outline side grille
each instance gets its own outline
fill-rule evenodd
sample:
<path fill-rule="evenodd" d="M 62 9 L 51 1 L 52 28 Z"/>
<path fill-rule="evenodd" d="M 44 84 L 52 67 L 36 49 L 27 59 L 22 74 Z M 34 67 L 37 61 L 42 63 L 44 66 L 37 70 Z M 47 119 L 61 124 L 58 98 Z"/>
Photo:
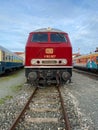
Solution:
<path fill-rule="evenodd" d="M 57 64 L 57 61 L 55 60 L 42 60 L 42 64 L 45 64 L 43 65 L 48 64 L 46 65 L 50 64 L 48 65 L 53 65 Z"/>

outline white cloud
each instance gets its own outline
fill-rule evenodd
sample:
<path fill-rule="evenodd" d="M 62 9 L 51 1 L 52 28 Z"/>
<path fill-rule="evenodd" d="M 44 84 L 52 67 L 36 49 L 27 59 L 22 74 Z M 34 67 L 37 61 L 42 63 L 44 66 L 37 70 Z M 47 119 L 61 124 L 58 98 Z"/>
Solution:
<path fill-rule="evenodd" d="M 28 0 L 18 1 L 20 0 L 15 1 L 11 0 L 10 1 L 4 0 L 6 1 L 0 1 L 0 38 L 1 36 L 0 43 L 2 45 L 7 45 L 9 49 L 14 48 L 14 47 L 20 50 L 21 47 L 23 50 L 29 33 L 30 32 L 36 29 L 44 27 L 54 27 L 62 30 L 68 32 L 73 46 L 73 50 L 76 51 L 78 47 L 79 48 L 80 48 L 82 53 L 85 53 L 85 48 L 87 48 L 88 53 L 91 49 L 95 49 L 98 44 L 97 42 L 98 40 L 97 36 L 98 28 L 98 7 L 97 0 L 91 1 L 93 0 L 85 0 L 79 1 L 75 0 L 73 3 L 73 0 L 61 0 L 63 1 L 51 0 L 48 1 L 44 0 L 39 0 L 39 3 L 34 0 Z M 13 42 L 14 40 L 14 44 L 12 44 Z"/>

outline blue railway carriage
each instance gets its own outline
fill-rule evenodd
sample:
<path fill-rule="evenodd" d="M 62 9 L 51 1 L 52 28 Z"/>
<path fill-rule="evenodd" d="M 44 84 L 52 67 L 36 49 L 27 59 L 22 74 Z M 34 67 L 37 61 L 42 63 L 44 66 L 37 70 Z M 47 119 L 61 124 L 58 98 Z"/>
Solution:
<path fill-rule="evenodd" d="M 2 74 L 8 71 L 13 71 L 11 70 L 17 69 L 23 67 L 23 58 L 18 56 L 18 55 L 15 54 L 5 48 L 1 46 L 0 47 L 0 74 Z"/>

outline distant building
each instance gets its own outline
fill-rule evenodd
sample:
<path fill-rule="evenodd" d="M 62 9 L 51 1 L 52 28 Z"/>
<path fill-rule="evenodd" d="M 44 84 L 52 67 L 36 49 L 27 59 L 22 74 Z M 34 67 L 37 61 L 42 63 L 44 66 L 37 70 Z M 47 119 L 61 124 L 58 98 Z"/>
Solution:
<path fill-rule="evenodd" d="M 25 52 L 14 52 L 15 54 L 23 58 L 25 62 Z"/>
<path fill-rule="evenodd" d="M 72 58 L 80 56 L 80 54 L 78 53 L 73 53 Z"/>

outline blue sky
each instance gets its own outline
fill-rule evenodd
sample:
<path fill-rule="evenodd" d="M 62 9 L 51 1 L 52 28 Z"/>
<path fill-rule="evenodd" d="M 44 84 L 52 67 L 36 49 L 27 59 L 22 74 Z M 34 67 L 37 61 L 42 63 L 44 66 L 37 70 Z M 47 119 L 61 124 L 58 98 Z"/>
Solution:
<path fill-rule="evenodd" d="M 33 31 L 33 30 L 45 27 L 51 27 L 59 29 L 64 31 L 68 33 L 72 44 L 73 49 L 73 53 L 78 52 L 78 48 L 80 48 L 80 53 L 85 54 L 91 52 L 93 52 L 98 46 L 98 0 L 37 0 L 0 0 L 0 45 L 12 51 L 24 51 L 26 42 L 29 32 Z"/>

